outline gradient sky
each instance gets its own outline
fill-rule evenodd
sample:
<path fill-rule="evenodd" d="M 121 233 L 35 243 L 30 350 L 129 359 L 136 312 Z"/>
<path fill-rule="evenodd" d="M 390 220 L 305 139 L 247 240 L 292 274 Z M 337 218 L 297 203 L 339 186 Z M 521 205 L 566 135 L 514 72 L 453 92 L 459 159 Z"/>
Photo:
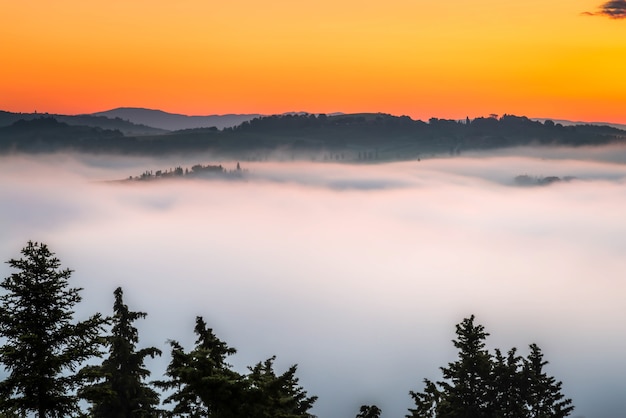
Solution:
<path fill-rule="evenodd" d="M 431 117 L 457 118 L 485 116 L 492 113 L 626 123 L 626 26 L 624 1 L 611 1 L 612 9 L 602 9 L 602 0 L 505 1 L 497 0 L 391 0 L 371 3 L 352 0 L 306 2 L 289 0 L 252 1 L 248 0 L 215 1 L 183 0 L 174 2 L 97 0 L 87 2 L 74 0 L 16 2 L 3 0 L 0 18 L 0 38 L 2 42 L 2 64 L 0 68 L 0 109 L 19 112 L 88 113 L 123 106 L 156 108 L 175 113 L 198 114 L 308 112 L 384 112 L 424 119 Z"/>

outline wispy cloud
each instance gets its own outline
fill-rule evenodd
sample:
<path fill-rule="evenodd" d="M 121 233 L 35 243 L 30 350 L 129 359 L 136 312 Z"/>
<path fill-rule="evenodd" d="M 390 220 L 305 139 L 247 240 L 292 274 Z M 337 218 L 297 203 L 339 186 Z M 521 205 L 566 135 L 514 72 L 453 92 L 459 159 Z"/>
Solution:
<path fill-rule="evenodd" d="M 601 4 L 599 12 L 583 12 L 583 15 L 594 16 L 605 16 L 614 19 L 622 19 L 626 18 L 626 0 L 612 0 Z"/>

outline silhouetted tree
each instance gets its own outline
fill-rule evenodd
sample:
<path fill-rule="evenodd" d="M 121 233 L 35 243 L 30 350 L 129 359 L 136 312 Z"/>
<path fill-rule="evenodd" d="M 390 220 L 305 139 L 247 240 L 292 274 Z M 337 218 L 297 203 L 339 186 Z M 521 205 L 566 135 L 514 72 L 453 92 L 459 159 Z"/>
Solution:
<path fill-rule="evenodd" d="M 100 356 L 104 320 L 99 313 L 84 321 L 74 322 L 74 306 L 81 301 L 80 288 L 69 288 L 69 279 L 73 271 L 60 268 L 61 263 L 45 245 L 30 241 L 21 251 L 23 258 L 9 260 L 8 264 L 18 271 L 5 278 L 0 285 L 6 292 L 0 298 L 0 336 L 5 340 L 0 349 L 0 361 L 8 372 L 8 376 L 0 384 L 0 411 L 7 412 L 12 411 L 25 415 L 33 411 L 38 418 L 71 416 L 79 411 L 78 398 L 74 392 L 81 379 L 76 371 L 84 361 L 95 356 Z"/>
<path fill-rule="evenodd" d="M 306 392 L 298 383 L 299 379 L 295 375 L 297 369 L 296 365 L 291 366 L 286 372 L 277 376 L 273 367 L 275 356 L 250 368 L 250 373 L 246 376 L 247 392 L 241 413 L 241 417 L 258 418 L 308 418 L 313 416 L 308 412 L 318 398 L 316 396 L 308 397 Z"/>
<path fill-rule="evenodd" d="M 558 381 L 553 377 L 546 374 L 542 369 L 548 362 L 543 360 L 543 355 L 539 347 L 535 344 L 530 344 L 531 351 L 527 358 L 524 360 L 523 375 L 526 380 L 526 399 L 529 411 L 529 417 L 534 418 L 560 418 L 568 416 L 574 409 L 571 399 L 566 399 L 561 392 L 562 382 Z"/>
<path fill-rule="evenodd" d="M 156 386 L 166 390 L 173 390 L 172 394 L 167 397 L 163 402 L 175 404 L 171 412 L 172 416 L 224 418 L 237 417 L 243 395 L 244 384 L 240 375 L 230 369 L 230 365 L 226 363 L 226 357 L 233 354 L 237 351 L 229 346 L 214 335 L 212 329 L 208 328 L 202 317 L 196 317 L 195 332 L 197 336 L 195 348 L 187 353 L 177 341 L 170 341 L 171 351 L 171 359 L 166 372 L 167 380 L 155 382 Z"/>
<path fill-rule="evenodd" d="M 516 347 L 508 351 L 506 358 L 503 356 L 501 350 L 495 348 L 495 355 L 493 359 L 491 391 L 489 398 L 489 402 L 493 404 L 493 410 L 504 417 L 527 417 L 527 411 L 525 399 L 526 386 L 525 381 L 521 372 L 522 357 L 516 355 Z"/>
<path fill-rule="evenodd" d="M 440 403 L 441 393 L 436 384 L 428 379 L 424 379 L 425 387 L 423 392 L 418 392 L 410 391 L 409 393 L 416 405 L 416 408 L 409 408 L 410 414 L 405 416 L 408 418 L 434 418 L 438 417 L 438 408 Z"/>
<path fill-rule="evenodd" d="M 113 324 L 110 336 L 106 337 L 106 341 L 109 348 L 109 356 L 100 365 L 87 367 L 83 371 L 90 381 L 97 382 L 80 390 L 79 395 L 92 403 L 91 413 L 93 417 L 112 418 L 153 417 L 156 412 L 156 407 L 159 403 L 159 394 L 143 381 L 151 374 L 144 366 L 145 358 L 149 356 L 153 358 L 162 353 L 159 349 L 152 347 L 136 350 L 136 345 L 139 341 L 137 329 L 132 325 L 136 320 L 146 317 L 147 313 L 130 311 L 127 305 L 123 301 L 123 292 L 121 288 L 117 288 L 114 292 L 115 299 L 113 308 L 114 314 L 111 319 Z"/>
<path fill-rule="evenodd" d="M 457 339 L 452 341 L 458 350 L 458 360 L 441 369 L 444 380 L 436 383 L 426 379 L 423 392 L 409 392 L 415 403 L 415 408 L 410 408 L 408 418 L 501 418 L 505 417 L 518 418 L 560 418 L 568 416 L 573 410 L 571 399 L 566 399 L 561 392 L 561 382 L 556 382 L 554 378 L 546 375 L 542 368 L 546 363 L 539 348 L 534 344 L 530 346 L 531 351 L 527 359 L 522 359 L 515 348 L 509 350 L 506 357 L 497 348 L 493 357 L 485 348 L 485 340 L 488 335 L 483 326 L 474 324 L 474 315 L 456 325 Z"/>
<path fill-rule="evenodd" d="M 368 405 L 362 405 L 359 412 L 356 416 L 355 418 L 379 418 L 382 410 L 375 405 L 370 406 Z"/>
<path fill-rule="evenodd" d="M 486 401 L 488 397 L 491 377 L 491 358 L 485 347 L 485 340 L 488 335 L 485 331 L 483 326 L 474 324 L 474 315 L 456 325 L 457 339 L 452 342 L 458 350 L 458 360 L 441 369 L 445 380 L 439 383 L 445 395 L 445 403 L 440 403 L 440 411 L 446 416 L 474 418 L 490 416 L 489 405 Z"/>

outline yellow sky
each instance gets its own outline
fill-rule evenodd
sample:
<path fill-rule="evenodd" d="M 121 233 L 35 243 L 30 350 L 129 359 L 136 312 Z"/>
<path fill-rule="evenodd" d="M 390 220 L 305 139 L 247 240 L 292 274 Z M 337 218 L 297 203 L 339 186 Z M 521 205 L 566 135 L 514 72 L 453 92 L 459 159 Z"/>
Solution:
<path fill-rule="evenodd" d="M 596 11 L 603 1 L 586 0 L 520 1 L 473 0 L 393 0 L 371 3 L 343 0 L 308 2 L 295 0 L 231 1 L 182 0 L 167 2 L 141 0 L 43 1 L 18 2 L 2 0 L 0 31 L 2 58 L 0 69 L 0 109 L 25 112 L 86 113 L 122 106 L 138 106 L 190 114 L 239 113 L 276 113 L 289 111 L 342 112 L 380 111 L 426 119 L 432 116 L 446 118 L 478 117 L 492 113 L 626 123 L 626 21 L 581 14 Z"/>

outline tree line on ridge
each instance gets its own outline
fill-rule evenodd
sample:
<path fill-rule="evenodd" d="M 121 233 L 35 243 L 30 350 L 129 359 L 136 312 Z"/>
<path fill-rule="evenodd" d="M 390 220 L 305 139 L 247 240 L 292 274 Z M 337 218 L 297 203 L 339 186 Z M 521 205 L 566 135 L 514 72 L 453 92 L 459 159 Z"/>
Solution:
<path fill-rule="evenodd" d="M 285 158 L 327 160 L 350 162 L 412 160 L 438 154 L 455 155 L 470 150 L 481 150 L 516 146 L 543 145 L 576 146 L 626 142 L 626 131 L 614 127 L 586 124 L 567 126 L 547 120 L 541 123 L 522 116 L 507 115 L 458 120 L 432 118 L 426 122 L 403 116 L 372 113 L 340 115 L 289 114 L 258 117 L 235 126 L 219 129 L 215 127 L 197 128 L 157 134 L 134 135 L 106 127 L 71 125 L 49 116 L 27 120 L 19 120 L 7 126 L 0 126 L 0 154 L 21 153 L 79 152 L 146 155 L 178 154 L 205 152 L 221 157 L 244 161 Z"/>

